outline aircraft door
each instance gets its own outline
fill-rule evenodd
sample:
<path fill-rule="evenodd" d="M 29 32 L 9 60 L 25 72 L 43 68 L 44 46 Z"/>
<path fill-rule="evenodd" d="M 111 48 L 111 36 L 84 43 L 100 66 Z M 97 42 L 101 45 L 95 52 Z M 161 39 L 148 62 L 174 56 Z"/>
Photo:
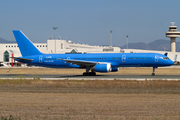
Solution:
<path fill-rule="evenodd" d="M 158 62 L 158 55 L 156 55 L 155 58 L 155 62 Z"/>
<path fill-rule="evenodd" d="M 42 63 L 42 56 L 39 56 L 39 63 Z"/>
<path fill-rule="evenodd" d="M 122 55 L 122 62 L 126 62 L 126 55 Z"/>

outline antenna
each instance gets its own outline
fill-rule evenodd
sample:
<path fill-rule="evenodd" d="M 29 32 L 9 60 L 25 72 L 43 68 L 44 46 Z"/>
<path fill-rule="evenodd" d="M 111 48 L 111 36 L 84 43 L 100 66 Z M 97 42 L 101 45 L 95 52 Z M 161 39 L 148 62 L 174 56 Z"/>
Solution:
<path fill-rule="evenodd" d="M 175 22 L 170 22 L 173 27 L 175 24 Z"/>

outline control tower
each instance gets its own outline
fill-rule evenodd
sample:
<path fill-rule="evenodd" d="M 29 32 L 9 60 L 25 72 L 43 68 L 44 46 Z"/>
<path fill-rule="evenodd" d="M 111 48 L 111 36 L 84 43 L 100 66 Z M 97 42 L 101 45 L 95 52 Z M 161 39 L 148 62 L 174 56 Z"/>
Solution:
<path fill-rule="evenodd" d="M 176 52 L 176 40 L 175 42 L 176 37 L 180 37 L 180 31 L 177 31 L 177 26 L 173 25 L 176 23 L 175 22 L 171 22 L 172 25 L 170 27 L 169 25 L 169 30 L 170 31 L 166 32 L 166 37 L 169 37 L 171 41 L 170 44 L 171 42 L 171 52 Z"/>

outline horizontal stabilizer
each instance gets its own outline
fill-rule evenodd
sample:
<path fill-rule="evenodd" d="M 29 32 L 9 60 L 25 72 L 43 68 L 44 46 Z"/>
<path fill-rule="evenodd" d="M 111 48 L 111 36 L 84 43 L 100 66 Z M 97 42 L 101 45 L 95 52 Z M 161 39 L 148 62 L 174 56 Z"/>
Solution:
<path fill-rule="evenodd" d="M 20 60 L 29 61 L 33 61 L 34 59 L 21 58 L 17 57 L 8 57 L 11 58 Z"/>

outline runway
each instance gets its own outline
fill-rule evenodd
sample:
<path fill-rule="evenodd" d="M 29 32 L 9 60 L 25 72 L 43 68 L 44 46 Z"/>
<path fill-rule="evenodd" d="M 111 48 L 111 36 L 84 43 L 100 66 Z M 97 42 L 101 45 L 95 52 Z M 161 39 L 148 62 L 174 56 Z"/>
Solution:
<path fill-rule="evenodd" d="M 0 74 L 0 78 L 3 79 L 33 79 L 50 80 L 68 80 L 66 79 L 71 80 L 180 80 L 180 75 L 157 75 L 153 76 L 149 75 L 102 75 L 90 76 L 74 75 L 59 74 L 57 75 L 50 75 L 34 74 Z"/>

